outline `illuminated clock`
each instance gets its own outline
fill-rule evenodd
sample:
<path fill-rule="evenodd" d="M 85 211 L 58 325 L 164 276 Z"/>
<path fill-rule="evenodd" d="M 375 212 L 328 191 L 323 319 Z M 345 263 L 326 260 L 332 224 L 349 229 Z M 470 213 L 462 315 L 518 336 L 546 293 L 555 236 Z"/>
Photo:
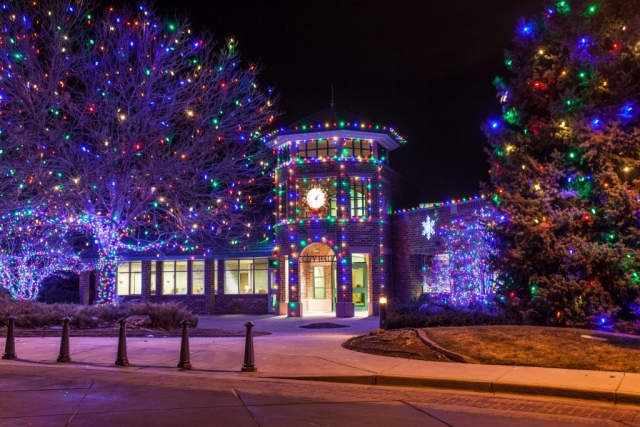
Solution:
<path fill-rule="evenodd" d="M 313 187 L 308 190 L 305 199 L 305 203 L 307 206 L 309 211 L 312 215 L 316 215 L 323 211 L 326 206 L 328 199 L 327 195 L 324 189 L 320 187 Z"/>

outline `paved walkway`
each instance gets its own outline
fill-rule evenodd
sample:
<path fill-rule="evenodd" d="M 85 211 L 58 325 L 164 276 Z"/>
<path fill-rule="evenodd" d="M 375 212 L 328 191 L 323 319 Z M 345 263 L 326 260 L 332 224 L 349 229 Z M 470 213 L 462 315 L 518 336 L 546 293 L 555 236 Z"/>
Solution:
<path fill-rule="evenodd" d="M 154 427 L 173 426 L 270 427 L 385 427 L 394 426 L 447 427 L 556 427 L 603 427 L 640 426 L 640 408 L 545 398 L 519 398 L 494 396 L 490 394 L 454 392 L 413 388 L 337 384 L 258 378 L 250 376 L 229 379 L 194 371 L 121 369 L 75 366 L 48 366 L 20 363 L 4 364 L 0 365 L 0 426 L 74 427 L 83 426 Z"/>
<path fill-rule="evenodd" d="M 329 312 L 306 313 L 304 318 L 289 318 L 285 316 L 263 315 L 223 315 L 209 316 L 199 315 L 198 328 L 215 329 L 234 331 L 246 331 L 244 324 L 250 321 L 254 324 L 254 331 L 265 331 L 280 335 L 303 335 L 311 333 L 315 335 L 332 334 L 339 334 L 351 336 L 364 334 L 379 327 L 379 317 L 367 317 L 366 312 L 356 312 L 356 318 L 336 318 L 335 313 Z M 346 326 L 345 328 L 313 329 L 300 328 L 315 323 L 331 323 Z"/>
<path fill-rule="evenodd" d="M 280 319 L 265 316 L 248 319 L 256 322 L 256 330 L 270 330 L 273 334 L 254 338 L 257 373 L 240 373 L 244 351 L 244 338 L 190 338 L 191 360 L 195 372 L 211 376 L 236 379 L 250 377 L 325 381 L 377 385 L 448 388 L 487 393 L 507 393 L 571 397 L 615 403 L 640 404 L 640 374 L 526 367 L 429 362 L 371 355 L 347 350 L 340 346 L 350 336 L 377 327 L 377 318 L 333 319 L 322 318 Z M 114 367 L 118 338 L 71 338 L 71 366 L 90 367 L 113 370 L 136 371 L 143 370 L 161 373 L 176 372 L 180 346 L 180 338 L 128 338 L 128 355 L 132 366 L 125 368 Z M 17 361 L 0 361 L 0 368 L 13 364 L 35 363 L 55 366 L 59 348 L 59 338 L 16 337 Z M 221 316 L 202 319 L 201 325 L 226 329 L 241 329 L 248 317 Z M 321 320 L 354 325 L 350 328 L 313 330 L 298 328 L 303 324 L 315 323 Z"/>

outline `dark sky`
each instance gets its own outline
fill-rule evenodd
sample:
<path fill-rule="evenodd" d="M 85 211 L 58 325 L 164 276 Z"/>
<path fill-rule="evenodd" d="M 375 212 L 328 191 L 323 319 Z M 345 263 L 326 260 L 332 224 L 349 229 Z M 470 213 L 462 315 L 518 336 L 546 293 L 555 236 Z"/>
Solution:
<path fill-rule="evenodd" d="M 499 117 L 500 110 L 491 81 L 497 74 L 504 75 L 503 50 L 510 45 L 519 17 L 535 15 L 542 10 L 542 0 L 225 0 L 159 0 L 157 4 L 162 13 L 190 16 L 196 30 L 209 30 L 220 42 L 231 36 L 240 41 L 239 48 L 245 57 L 264 65 L 263 80 L 274 87 L 281 97 L 279 107 L 286 114 L 278 118 L 277 125 L 287 125 L 328 106 L 331 100 L 331 86 L 334 86 L 336 106 L 382 124 L 393 125 L 408 141 L 407 145 L 391 154 L 392 166 L 418 185 L 420 202 L 436 202 L 479 194 L 479 182 L 489 180 L 481 125 L 488 117 Z"/>

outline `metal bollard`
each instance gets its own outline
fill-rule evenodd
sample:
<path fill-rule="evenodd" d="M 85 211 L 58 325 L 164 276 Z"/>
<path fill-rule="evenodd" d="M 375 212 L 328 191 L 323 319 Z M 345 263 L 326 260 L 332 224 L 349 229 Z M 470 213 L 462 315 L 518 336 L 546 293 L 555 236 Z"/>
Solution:
<path fill-rule="evenodd" d="M 127 319 L 123 318 L 118 321 L 120 324 L 118 347 L 117 357 L 115 363 L 116 365 L 121 366 L 129 366 L 129 361 L 127 356 L 126 341 L 126 320 Z"/>
<path fill-rule="evenodd" d="M 241 369 L 242 372 L 253 372 L 257 371 L 257 366 L 255 365 L 253 344 L 252 329 L 254 325 L 251 321 L 245 324 L 247 328 L 245 348 L 244 362 Z"/>
<path fill-rule="evenodd" d="M 387 299 L 385 295 L 381 295 L 379 299 L 379 307 L 380 311 L 379 316 L 379 325 L 380 329 L 387 331 Z"/>
<path fill-rule="evenodd" d="M 8 360 L 12 360 L 18 358 L 15 349 L 15 335 L 14 330 L 16 317 L 12 315 L 8 317 L 9 323 L 7 333 L 5 351 L 2 357 L 2 359 Z"/>
<path fill-rule="evenodd" d="M 69 323 L 71 319 L 68 316 L 62 319 L 63 323 L 63 327 L 61 340 L 60 351 L 59 355 L 56 362 L 70 362 L 71 360 L 70 356 L 69 333 Z"/>
<path fill-rule="evenodd" d="M 191 323 L 187 320 L 183 320 L 179 323 L 182 325 L 182 335 L 180 355 L 180 359 L 178 363 L 177 367 L 184 369 L 191 369 L 192 367 L 190 360 L 189 338 L 188 333 L 188 327 Z"/>

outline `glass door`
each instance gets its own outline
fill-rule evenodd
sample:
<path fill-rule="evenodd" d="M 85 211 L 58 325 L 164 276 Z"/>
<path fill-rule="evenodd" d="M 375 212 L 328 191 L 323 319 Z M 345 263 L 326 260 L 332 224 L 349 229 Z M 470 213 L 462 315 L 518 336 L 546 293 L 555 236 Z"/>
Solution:
<path fill-rule="evenodd" d="M 367 267 L 366 262 L 354 262 L 352 268 L 352 299 L 355 306 L 355 310 L 367 310 Z"/>

